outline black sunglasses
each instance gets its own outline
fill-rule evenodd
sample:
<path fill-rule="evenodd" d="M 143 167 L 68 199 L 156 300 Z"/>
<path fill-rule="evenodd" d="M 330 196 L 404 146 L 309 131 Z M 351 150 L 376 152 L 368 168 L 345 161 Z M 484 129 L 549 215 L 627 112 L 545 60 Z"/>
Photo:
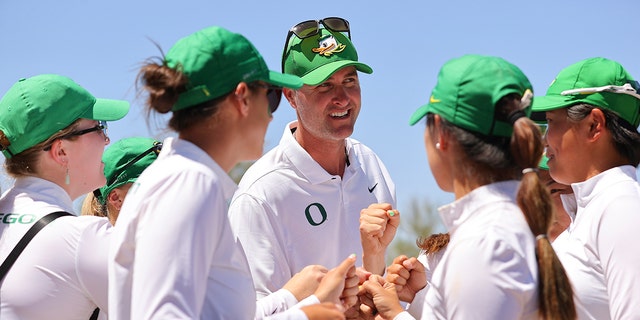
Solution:
<path fill-rule="evenodd" d="M 99 121 L 99 124 L 95 126 L 90 128 L 77 131 L 74 131 L 56 138 L 54 141 L 60 139 L 68 139 L 75 136 L 79 136 L 96 131 L 102 131 L 103 137 L 104 135 L 105 140 L 109 139 L 107 133 L 108 126 L 106 121 Z M 47 151 L 51 150 L 52 145 L 53 141 L 51 144 L 47 146 L 42 150 Z"/>
<path fill-rule="evenodd" d="M 107 186 L 111 185 L 116 182 L 122 173 L 139 161 L 148 154 L 155 153 L 156 157 L 160 152 L 163 146 L 162 142 L 155 141 L 151 148 L 148 149 L 138 155 L 125 164 L 122 168 L 114 173 L 111 179 L 107 182 Z"/>
<path fill-rule="evenodd" d="M 277 86 L 257 82 L 253 82 L 248 84 L 248 86 L 254 88 L 258 87 L 267 89 L 266 93 L 269 104 L 269 113 L 272 114 L 276 111 L 280 103 L 282 95 L 282 88 Z"/>
<path fill-rule="evenodd" d="M 294 35 L 301 39 L 304 39 L 318 34 L 320 29 L 320 23 L 327 29 L 336 32 L 346 32 L 349 39 L 351 39 L 350 32 L 349 22 L 345 19 L 338 17 L 328 17 L 320 20 L 309 20 L 301 22 L 290 28 L 285 41 L 282 58 L 282 69 L 284 72 L 284 63 L 287 47 L 291 36 Z"/>

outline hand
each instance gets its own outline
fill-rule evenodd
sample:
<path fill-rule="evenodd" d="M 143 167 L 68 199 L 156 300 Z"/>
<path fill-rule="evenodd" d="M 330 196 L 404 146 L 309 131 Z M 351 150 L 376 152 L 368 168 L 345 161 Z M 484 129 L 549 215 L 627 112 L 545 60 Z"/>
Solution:
<path fill-rule="evenodd" d="M 324 266 L 318 265 L 309 265 L 304 268 L 293 276 L 282 288 L 291 292 L 295 296 L 298 301 L 300 301 L 313 294 L 318 287 L 321 281 L 328 271 Z"/>
<path fill-rule="evenodd" d="M 386 265 L 384 259 L 386 249 L 393 239 L 395 235 L 400 222 L 399 212 L 392 209 L 391 205 L 387 203 L 371 204 L 368 208 L 361 210 L 360 217 L 360 229 L 361 241 L 363 249 L 363 264 L 365 268 L 373 273 L 381 275 L 384 273 L 384 269 Z"/>
<path fill-rule="evenodd" d="M 395 258 L 392 263 L 387 269 L 386 281 L 395 285 L 395 288 L 400 300 L 407 302 L 413 301 L 415 294 L 426 286 L 427 282 L 425 268 L 415 257 L 409 258 L 406 256 L 402 255 Z"/>
<path fill-rule="evenodd" d="M 322 302 L 328 302 L 340 304 L 347 310 L 357 302 L 359 278 L 356 272 L 355 263 L 356 259 L 355 255 L 351 255 L 342 262 L 341 264 L 327 272 L 314 294 Z"/>
<path fill-rule="evenodd" d="M 373 275 L 361 286 L 360 296 L 362 303 L 374 310 L 371 314 L 376 316 L 377 320 L 379 316 L 383 319 L 393 319 L 400 313 L 404 311 L 397 296 L 395 286 L 394 284 L 386 282 L 381 276 Z M 364 309 L 361 305 L 361 310 Z"/>
<path fill-rule="evenodd" d="M 345 318 L 342 307 L 338 305 L 326 302 L 328 303 L 315 304 L 303 307 L 301 309 L 305 314 L 309 320 L 344 320 Z"/>

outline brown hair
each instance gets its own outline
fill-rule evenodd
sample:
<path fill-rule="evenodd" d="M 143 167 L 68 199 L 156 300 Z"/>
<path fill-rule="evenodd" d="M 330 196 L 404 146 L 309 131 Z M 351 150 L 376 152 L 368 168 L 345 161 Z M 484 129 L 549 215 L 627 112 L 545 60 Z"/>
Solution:
<path fill-rule="evenodd" d="M 536 237 L 536 254 L 538 265 L 538 283 L 539 313 L 542 318 L 549 319 L 573 319 L 577 318 L 573 297 L 573 291 L 569 280 L 547 236 L 547 232 L 552 222 L 553 212 L 553 207 L 549 192 L 542 183 L 535 171 L 532 170 L 523 174 L 516 198 L 518 204 L 524 214 L 532 232 Z M 518 168 L 537 168 L 544 150 L 541 132 L 532 120 L 526 117 L 521 117 L 514 122 L 514 131 L 510 142 L 511 153 Z M 505 106 L 504 110 L 514 110 L 520 107 L 519 98 L 509 96 L 498 103 L 498 107 Z"/>
<path fill-rule="evenodd" d="M 511 94 L 502 98 L 496 105 L 495 118 L 500 121 L 513 122 L 514 132 L 510 138 L 484 135 L 459 128 L 442 119 L 443 129 L 451 133 L 464 152 L 464 166 L 465 174 L 480 177 L 480 183 L 484 184 L 511 179 L 522 178 L 515 198 L 536 240 L 536 256 L 538 264 L 538 287 L 539 315 L 545 319 L 573 319 L 577 318 L 573 296 L 573 291 L 568 278 L 546 234 L 552 221 L 553 208 L 550 195 L 535 172 L 544 151 L 541 132 L 534 122 L 522 113 L 520 118 L 511 116 L 521 109 L 520 96 L 516 94 Z M 522 174 L 522 170 L 527 168 L 535 169 Z M 434 120 L 427 117 L 427 123 Z M 429 245 L 426 240 L 423 245 Z"/>
<path fill-rule="evenodd" d="M 145 105 L 148 119 L 152 110 L 162 114 L 168 113 L 178 100 L 180 94 L 186 91 L 189 83 L 188 77 L 177 68 L 170 68 L 162 58 L 157 57 L 148 59 L 141 68 L 138 74 L 136 81 L 138 85 L 138 92 L 142 93 L 146 92 L 147 97 Z M 234 91 L 230 91 L 222 96 L 182 110 L 174 111 L 172 116 L 168 124 L 170 128 L 177 132 L 180 132 L 189 127 L 215 114 L 218 110 L 217 105 Z"/>
<path fill-rule="evenodd" d="M 423 250 L 427 254 L 435 253 L 440 251 L 444 249 L 448 244 L 450 240 L 450 236 L 449 233 L 439 233 L 437 234 L 433 234 L 425 238 L 420 237 L 416 242 L 419 248 Z"/>
<path fill-rule="evenodd" d="M 12 157 L 5 160 L 4 166 L 7 173 L 14 178 L 37 175 L 36 167 L 40 155 L 43 150 L 52 144 L 56 140 L 65 135 L 69 134 L 77 129 L 77 123 L 82 119 L 78 119 L 65 128 L 60 130 L 44 141 L 15 155 Z M 73 136 L 66 139 L 73 140 L 78 138 Z"/>

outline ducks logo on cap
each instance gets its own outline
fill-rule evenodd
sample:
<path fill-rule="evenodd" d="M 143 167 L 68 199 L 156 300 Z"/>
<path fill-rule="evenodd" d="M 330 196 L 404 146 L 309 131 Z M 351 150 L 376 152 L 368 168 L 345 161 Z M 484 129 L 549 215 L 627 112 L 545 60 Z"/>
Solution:
<path fill-rule="evenodd" d="M 333 53 L 337 53 L 343 51 L 346 47 L 346 45 L 338 43 L 336 39 L 335 39 L 333 35 L 329 35 L 322 37 L 318 40 L 319 48 L 312 48 L 312 51 L 324 56 L 328 57 L 332 55 Z"/>

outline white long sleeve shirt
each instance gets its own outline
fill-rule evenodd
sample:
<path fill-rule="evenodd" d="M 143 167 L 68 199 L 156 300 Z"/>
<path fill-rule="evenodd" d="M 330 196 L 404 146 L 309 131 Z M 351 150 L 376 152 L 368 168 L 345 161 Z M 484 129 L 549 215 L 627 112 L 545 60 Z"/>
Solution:
<path fill-rule="evenodd" d="M 427 290 L 421 319 L 537 319 L 538 315 L 537 264 L 535 254 L 535 238 L 531 232 L 523 214 L 515 202 L 518 181 L 505 181 L 480 187 L 454 202 L 439 209 L 440 215 L 451 236 L 448 246 L 434 271 L 430 285 L 422 290 Z M 414 319 L 408 312 L 402 312 L 395 319 Z M 420 295 L 416 295 L 412 304 L 419 303 Z"/>
<path fill-rule="evenodd" d="M 640 188 L 636 179 L 635 167 L 629 166 L 622 166 L 610 169 L 583 182 L 572 184 L 577 205 L 577 211 L 572 223 L 565 232 L 554 241 L 553 245 L 572 283 L 579 319 L 640 319 L 640 239 Z"/>
<path fill-rule="evenodd" d="M 32 240 L 18 258 L 2 283 L 0 289 L 0 319 L 5 320 L 21 319 L 26 320 L 35 319 L 87 320 L 96 307 L 100 307 L 102 316 L 107 313 L 107 256 L 111 226 L 106 218 L 87 216 L 63 216 L 46 225 Z M 5 192 L 0 200 L 0 261 L 4 261 L 29 228 L 40 218 L 52 212 L 65 211 L 73 214 L 73 204 L 68 194 L 59 186 L 49 181 L 34 177 L 18 178 L 13 187 Z"/>
<path fill-rule="evenodd" d="M 384 165 L 371 149 L 353 139 L 346 139 L 346 151 L 349 161 L 343 176 L 329 174 L 301 147 L 292 135 L 292 130 L 298 123 L 294 121 L 286 126 L 279 145 L 267 153 L 251 166 L 242 179 L 229 209 L 229 216 L 233 228 L 247 254 L 258 298 L 264 297 L 279 289 L 296 273 L 308 265 L 317 264 L 332 268 L 354 252 L 358 257 L 357 265 L 361 265 L 362 249 L 359 230 L 360 211 L 373 203 L 389 203 L 396 207 L 395 187 Z"/>
<path fill-rule="evenodd" d="M 235 184 L 226 173 L 202 150 L 186 140 L 167 138 L 158 159 L 146 169 L 130 189 L 113 233 L 109 270 L 109 286 L 110 316 L 114 319 L 254 319 L 256 307 L 254 290 L 246 258 L 240 245 L 233 236 L 227 219 L 227 201 L 235 190 Z"/>
<path fill-rule="evenodd" d="M 319 302 L 315 295 L 298 302 L 291 293 L 283 289 L 262 299 L 256 304 L 256 297 L 247 260 L 241 245 L 232 235 L 227 216 L 228 202 L 236 188 L 235 184 L 223 170 L 203 151 L 196 146 L 184 140 L 169 138 L 164 141 L 163 148 L 158 158 L 138 179 L 130 189 L 114 230 L 109 268 L 109 300 L 111 304 L 111 319 L 238 319 L 264 319 L 280 306 L 287 305 L 288 311 L 276 314 L 270 319 L 307 320 L 306 315 L 298 308 Z"/>

